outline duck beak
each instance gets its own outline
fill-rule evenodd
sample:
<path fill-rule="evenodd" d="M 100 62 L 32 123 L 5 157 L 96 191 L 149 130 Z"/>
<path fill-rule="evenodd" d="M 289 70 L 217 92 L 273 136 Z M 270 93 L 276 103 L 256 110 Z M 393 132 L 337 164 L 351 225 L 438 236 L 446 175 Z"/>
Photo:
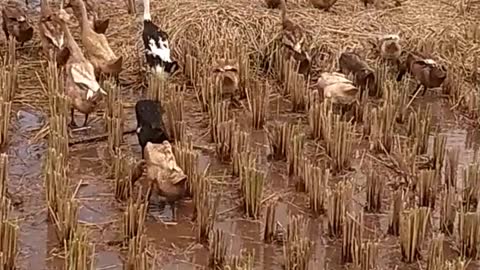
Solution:
<path fill-rule="evenodd" d="M 99 90 L 102 94 L 107 95 L 107 92 L 101 88 L 99 88 Z"/>

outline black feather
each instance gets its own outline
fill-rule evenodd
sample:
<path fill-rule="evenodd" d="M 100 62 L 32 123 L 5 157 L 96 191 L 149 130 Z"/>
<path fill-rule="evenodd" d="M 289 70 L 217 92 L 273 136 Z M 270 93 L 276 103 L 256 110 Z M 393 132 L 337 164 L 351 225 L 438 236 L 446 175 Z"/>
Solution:
<path fill-rule="evenodd" d="M 158 66 L 164 68 L 165 72 L 172 74 L 178 69 L 178 65 L 176 61 L 168 62 L 162 60 L 159 56 L 149 53 L 150 49 L 150 40 L 154 40 L 156 47 L 160 49 L 160 41 L 168 41 L 169 39 L 168 34 L 164 31 L 158 28 L 158 26 L 154 24 L 151 20 L 144 20 L 144 26 L 142 38 L 143 40 L 145 51 L 145 55 L 146 61 L 149 67 L 153 69 Z"/>
<path fill-rule="evenodd" d="M 164 110 L 161 105 L 160 101 L 146 100 L 141 100 L 136 103 L 135 108 L 137 123 L 137 134 L 138 140 L 142 150 L 142 157 L 143 159 L 144 149 L 147 143 L 147 142 L 156 143 L 161 143 L 166 140 L 171 142 L 170 138 L 164 124 L 162 117 Z"/>

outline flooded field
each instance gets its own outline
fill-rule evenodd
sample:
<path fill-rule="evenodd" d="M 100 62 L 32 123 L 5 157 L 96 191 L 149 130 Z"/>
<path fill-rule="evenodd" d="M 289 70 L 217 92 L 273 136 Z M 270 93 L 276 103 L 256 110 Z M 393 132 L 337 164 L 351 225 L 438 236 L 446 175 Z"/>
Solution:
<path fill-rule="evenodd" d="M 151 2 L 152 20 L 169 34 L 173 57 L 182 67 L 162 88 L 162 104 L 181 100 L 183 140 L 190 143 L 198 157 L 196 166 L 199 172 L 206 171 L 205 179 L 209 183 L 208 200 L 219 199 L 211 230 L 224 232 L 228 263 L 232 256 L 253 257 L 252 267 L 231 269 L 285 269 L 288 228 L 297 214 L 308 221 L 304 235 L 309 247 L 306 255 L 308 267 L 292 266 L 288 269 L 477 269 L 480 265 L 480 213 L 477 206 L 480 194 L 476 188 L 480 183 L 478 112 L 479 69 L 477 63 L 480 47 L 480 5 L 471 1 L 453 1 L 449 3 L 431 0 L 401 1 L 400 7 L 388 2 L 365 8 L 362 1 L 340 0 L 328 11 L 314 9 L 308 1 L 287 1 L 289 16 L 306 29 L 313 57 L 310 77 L 294 85 L 294 68 L 285 65 L 264 67 L 268 53 L 281 51 L 271 46 L 281 29 L 279 9 L 268 9 L 263 1 L 225 1 L 164 0 Z M 16 53 L 18 86 L 13 96 L 7 145 L 2 151 L 8 154 L 8 188 L 14 208 L 12 217 L 18 219 L 18 232 L 16 265 L 18 269 L 66 269 L 64 243 L 59 242 L 54 223 L 48 219 L 44 170 L 49 148 L 50 112 L 47 84 L 47 65 L 38 35 L 39 1 L 29 0 L 27 15 L 34 28 L 34 38 L 23 45 L 17 44 Z M 109 150 L 106 98 L 98 110 L 90 115 L 87 129 L 68 130 L 69 142 L 67 173 L 72 194 L 78 202 L 78 225 L 86 229 L 88 242 L 94 245 L 93 269 L 127 269 L 128 245 L 122 245 L 126 202 L 115 199 L 116 180 L 111 176 L 112 160 Z M 111 19 L 106 35 L 112 49 L 125 60 L 116 90 L 123 105 L 123 131 L 122 152 L 136 161 L 142 159 L 136 133 L 135 103 L 152 91 L 152 82 L 147 79 L 141 36 L 143 3 L 136 1 L 136 15 L 128 14 L 125 1 L 98 1 L 102 16 Z M 190 195 L 178 202 L 176 214 L 156 196 L 151 197 L 144 226 L 147 243 L 146 253 L 152 269 L 178 270 L 211 269 L 212 244 L 197 241 L 196 201 Z M 338 71 L 338 56 L 345 50 L 359 50 L 375 70 L 380 91 L 350 106 L 337 121 L 323 98 L 313 95 L 320 72 Z M 426 95 L 412 96 L 416 86 L 412 75 L 402 79 L 408 83 L 396 82 L 397 70 L 384 65 L 371 50 L 368 40 L 377 35 L 399 33 L 404 51 L 418 50 L 429 54 L 447 67 L 448 77 L 441 87 L 427 90 Z M 211 127 L 234 119 L 236 131 L 244 131 L 249 138 L 248 151 L 255 155 L 254 169 L 264 174 L 258 219 L 245 215 L 241 178 L 232 174 L 232 162 L 219 159 L 219 149 L 224 145 L 232 156 L 232 140 L 212 142 Z M 228 100 L 227 118 L 217 123 L 212 120 L 212 109 L 221 104 L 220 95 L 208 93 L 208 80 L 214 61 L 228 54 L 240 62 L 240 100 Z M 415 253 L 409 263 L 401 246 L 401 238 L 414 226 L 404 227 L 418 209 L 428 211 L 423 241 L 410 252 Z M 433 267 L 431 251 L 445 219 L 445 192 L 453 192 L 454 229 L 441 240 L 441 262 Z M 282 136 L 288 153 L 278 160 L 270 132 L 281 129 L 281 123 L 290 123 L 297 134 L 304 134 L 304 142 L 293 136 Z M 260 85 L 267 85 L 264 122 L 259 128 L 252 127 L 254 113 L 251 92 L 260 89 Z M 328 182 L 314 192 L 306 178 L 307 163 L 324 173 L 330 168 Z M 267 210 L 271 204 L 274 210 L 275 242 L 266 244 L 264 240 Z M 433 197 L 433 202 L 423 203 L 420 187 L 422 173 L 435 173 L 435 182 L 424 191 Z M 377 175 L 383 189 L 376 193 L 381 207 L 373 211 L 365 211 L 374 202 L 367 195 L 372 189 L 372 175 Z M 336 197 L 341 185 L 351 185 L 352 195 L 343 200 Z M 82 50 L 77 19 L 73 18 L 68 24 Z M 8 40 L 1 33 L 0 38 L 2 60 L 7 61 Z M 132 199 L 148 185 L 144 176 L 133 188 Z M 394 217 L 400 218 L 400 236 L 389 233 Z M 393 200 L 401 192 L 402 211 L 396 217 Z M 462 261 L 466 266 L 446 268 L 444 261 Z M 352 127 L 340 135 L 333 132 L 340 125 Z M 452 171 L 456 172 L 453 190 L 447 183 Z M 318 198 L 324 211 L 315 211 L 313 204 Z M 473 215 L 471 228 L 465 225 L 466 214 Z M 322 131 L 315 137 L 312 127 L 317 124 Z M 76 113 L 76 123 L 83 123 L 84 115 Z M 309 115 L 315 112 L 321 115 L 318 123 Z M 369 258 L 366 249 L 367 244 L 375 246 Z M 217 102 L 202 104 L 208 95 Z M 467 208 L 465 201 L 470 199 L 476 203 Z M 472 187 L 470 197 L 466 198 L 466 189 Z M 335 225 L 340 231 L 339 236 L 333 233 Z M 390 105 L 393 114 L 385 116 Z"/>

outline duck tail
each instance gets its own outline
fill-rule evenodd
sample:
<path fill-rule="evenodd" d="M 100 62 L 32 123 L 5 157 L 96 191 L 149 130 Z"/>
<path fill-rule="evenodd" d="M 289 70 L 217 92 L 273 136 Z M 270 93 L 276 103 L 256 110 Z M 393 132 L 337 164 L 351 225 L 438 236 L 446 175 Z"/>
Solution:
<path fill-rule="evenodd" d="M 64 47 L 64 48 L 58 51 L 56 57 L 56 61 L 58 66 L 62 66 L 66 64 L 71 54 L 69 49 L 68 47 Z"/>
<path fill-rule="evenodd" d="M 99 34 L 105 34 L 107 29 L 109 25 L 109 20 L 108 18 L 104 20 L 94 20 L 94 31 Z"/>
<path fill-rule="evenodd" d="M 123 57 L 121 56 L 111 61 L 107 64 L 105 66 L 102 70 L 104 73 L 109 74 L 117 74 L 121 71 L 123 62 Z"/>

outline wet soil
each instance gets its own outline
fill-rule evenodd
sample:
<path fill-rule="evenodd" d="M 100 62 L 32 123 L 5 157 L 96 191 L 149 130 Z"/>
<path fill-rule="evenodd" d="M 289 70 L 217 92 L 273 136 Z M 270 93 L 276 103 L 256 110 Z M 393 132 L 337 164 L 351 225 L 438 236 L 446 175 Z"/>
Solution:
<path fill-rule="evenodd" d="M 19 220 L 20 231 L 18 264 L 20 269 L 62 269 L 63 263 L 53 226 L 48 223 L 42 175 L 42 161 L 46 154 L 46 141 L 33 139 L 47 121 L 44 111 L 25 104 L 16 104 L 12 118 L 8 151 L 9 157 L 9 190 L 24 202 L 14 210 Z M 114 200 L 112 179 L 108 179 L 108 161 L 105 154 L 106 142 L 81 144 L 70 147 L 69 172 L 73 189 L 80 185 L 77 197 L 80 203 L 79 222 L 89 228 L 91 241 L 96 244 L 96 269 L 122 269 L 122 259 L 124 255 L 117 246 L 108 246 L 109 241 L 117 240 L 123 206 Z M 187 96 L 185 107 L 189 131 L 196 139 L 194 143 L 206 147 L 202 153 L 199 167 L 204 168 L 210 163 L 210 175 L 218 184 L 216 191 L 223 194 L 215 225 L 229 235 L 230 245 L 229 254 L 239 254 L 244 249 L 254 252 L 256 269 L 273 270 L 282 269 L 283 259 L 282 246 L 275 244 L 267 245 L 262 242 L 263 219 L 257 221 L 246 219 L 238 207 L 239 195 L 237 191 L 238 181 L 225 174 L 230 167 L 216 159 L 212 145 L 208 140 L 208 122 L 193 94 Z M 286 228 L 289 213 L 306 215 L 310 220 L 309 236 L 314 243 L 314 253 L 310 262 L 310 269 L 344 269 L 340 263 L 341 245 L 339 241 L 326 236 L 325 217 L 313 218 L 309 211 L 305 194 L 296 192 L 293 181 L 287 177 L 285 162 L 266 160 L 268 148 L 265 132 L 261 130 L 250 130 L 247 120 L 241 124 L 251 133 L 255 147 L 262 150 L 264 167 L 268 174 L 264 198 L 278 198 L 276 220 Z M 171 220 L 171 210 L 156 203 L 150 206 L 146 228 L 148 237 L 157 255 L 157 269 L 175 270 L 203 269 L 207 265 L 208 250 L 194 241 L 194 226 L 191 221 L 192 203 L 187 200 L 179 203 L 177 224 L 166 223 Z M 417 100 L 415 106 L 433 105 L 434 124 L 447 138 L 447 149 L 460 149 L 460 169 L 476 159 L 474 154 L 480 143 L 480 133 L 459 115 L 450 111 L 448 102 L 431 94 Z M 384 269 L 419 269 L 419 264 L 405 265 L 401 260 L 398 238 L 386 234 L 388 221 L 389 205 L 387 193 L 381 214 L 365 214 L 366 237 L 380 240 L 379 268 Z M 282 98 L 279 106 L 275 98 L 271 103 L 271 114 L 268 120 L 299 121 L 306 126 L 306 116 L 290 113 L 289 103 Z M 365 165 L 360 163 L 360 158 L 366 149 L 359 146 L 356 151 L 359 158 L 354 162 L 354 171 L 351 175 L 357 191 L 361 191 L 365 183 L 363 171 Z M 91 129 L 74 134 L 75 137 L 87 137 L 104 132 L 104 121 L 99 112 L 90 123 Z M 139 158 L 140 152 L 135 135 L 126 135 L 123 147 Z M 449 236 L 446 253 L 447 260 L 458 257 L 453 238 Z M 131 106 L 125 110 L 128 117 L 126 122 L 127 130 L 135 127 L 134 113 Z M 125 103 L 133 102 L 139 98 L 130 88 L 122 92 Z M 238 119 L 244 119 L 245 112 L 237 109 L 236 114 Z M 473 261 L 468 269 L 475 269 L 480 266 Z M 38 8 L 38 1 L 31 1 L 32 7 Z M 361 208 L 362 196 L 359 197 L 357 208 Z M 83 119 L 79 114 L 76 121 L 80 124 Z M 385 167 L 384 175 L 393 175 Z M 20 85 L 23 79 L 26 74 L 20 74 Z M 434 144 L 432 134 L 429 144 Z M 423 249 L 425 256 L 428 244 Z M 275 112 L 280 108 L 279 115 Z"/>

